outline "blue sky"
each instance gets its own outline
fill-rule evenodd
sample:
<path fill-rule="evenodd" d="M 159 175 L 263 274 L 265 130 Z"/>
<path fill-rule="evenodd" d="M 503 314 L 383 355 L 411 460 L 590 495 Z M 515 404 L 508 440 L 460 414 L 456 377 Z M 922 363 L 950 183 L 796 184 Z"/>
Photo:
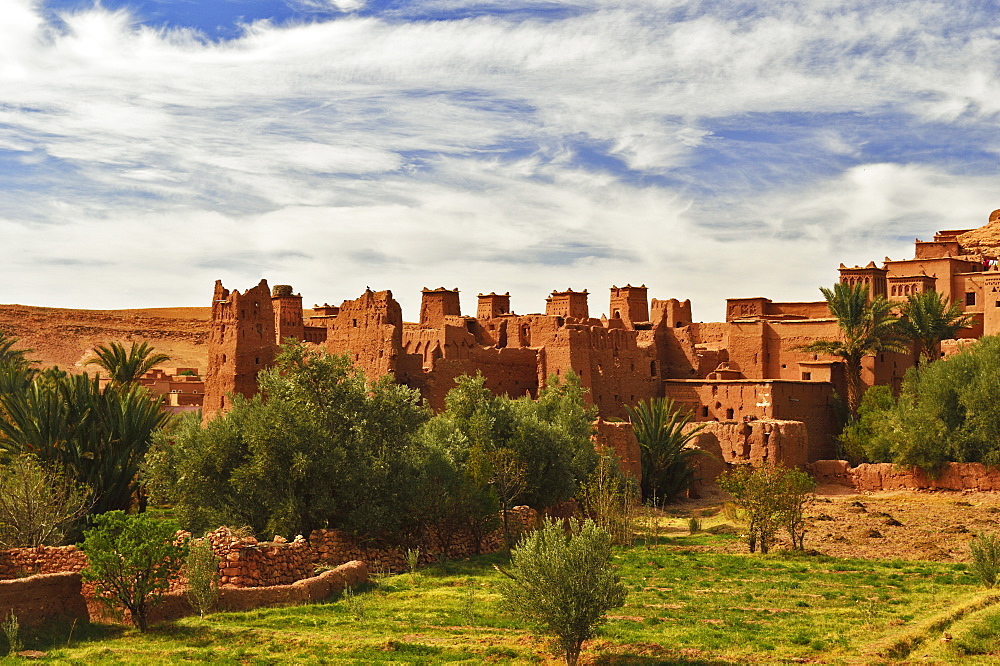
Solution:
<path fill-rule="evenodd" d="M 610 284 L 646 283 L 653 298 L 692 298 L 696 320 L 718 320 L 726 297 L 763 295 L 778 300 L 812 300 L 836 278 L 836 265 L 911 256 L 913 240 L 943 228 L 976 228 L 999 207 L 1000 9 L 995 2 L 758 2 L 658 0 L 499 1 L 405 0 L 78 1 L 0 0 L 0 239 L 7 252 L 0 269 L 0 302 L 102 308 L 207 304 L 215 278 L 240 289 L 260 280 L 293 284 L 308 304 L 356 297 L 367 286 L 392 289 L 409 319 L 416 318 L 421 287 L 460 287 L 465 312 L 473 313 L 476 292 L 510 291 L 516 312 L 540 311 L 551 289 L 590 289 L 592 314 L 605 312 Z"/>

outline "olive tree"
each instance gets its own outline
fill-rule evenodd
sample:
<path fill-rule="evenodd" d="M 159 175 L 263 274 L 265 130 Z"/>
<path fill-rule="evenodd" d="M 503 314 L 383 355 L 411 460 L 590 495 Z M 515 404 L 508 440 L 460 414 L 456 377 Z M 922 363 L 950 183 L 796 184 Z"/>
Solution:
<path fill-rule="evenodd" d="M 504 576 L 499 585 L 503 607 L 514 614 L 535 621 L 555 636 L 569 666 L 577 664 L 583 642 L 594 636 L 595 629 L 604 622 L 606 611 L 623 605 L 626 597 L 626 588 L 611 565 L 612 537 L 590 520 L 567 532 L 561 521 L 553 520 L 527 535 L 511 553 L 511 565 L 506 568 L 496 567 Z"/>

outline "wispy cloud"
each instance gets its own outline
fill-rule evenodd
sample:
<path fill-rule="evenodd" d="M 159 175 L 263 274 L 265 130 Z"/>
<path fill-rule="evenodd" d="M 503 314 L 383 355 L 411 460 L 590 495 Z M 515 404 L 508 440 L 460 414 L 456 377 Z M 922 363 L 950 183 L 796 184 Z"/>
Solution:
<path fill-rule="evenodd" d="M 658 297 L 692 297 L 700 318 L 718 317 L 734 286 L 777 298 L 813 297 L 817 285 L 832 282 L 836 263 L 906 253 L 902 238 L 981 223 L 994 205 L 1000 88 L 997 22 L 990 8 L 969 4 L 837 2 L 793 3 L 625 0 L 546 2 L 304 0 L 291 15 L 243 23 L 229 39 L 101 5 L 55 14 L 28 0 L 0 0 L 0 233 L 19 260 L 4 267 L 1 299 L 65 305 L 130 306 L 201 302 L 217 276 L 238 288 L 268 270 L 315 302 L 352 297 L 366 285 L 394 288 L 412 318 L 420 285 L 459 282 L 470 291 L 510 289 L 520 310 L 535 310 L 553 286 L 601 290 L 611 282 L 646 282 Z M 114 265 L 59 265 L 52 257 L 85 259 L 104 257 Z M 16 279 L 47 259 L 45 280 Z"/>

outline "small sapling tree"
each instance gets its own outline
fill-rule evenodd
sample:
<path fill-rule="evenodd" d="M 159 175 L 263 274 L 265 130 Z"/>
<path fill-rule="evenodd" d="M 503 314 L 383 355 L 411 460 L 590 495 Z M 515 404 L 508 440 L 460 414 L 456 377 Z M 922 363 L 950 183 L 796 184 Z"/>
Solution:
<path fill-rule="evenodd" d="M 510 568 L 496 567 L 504 576 L 499 586 L 503 605 L 509 612 L 535 620 L 555 636 L 569 666 L 576 665 L 584 641 L 592 637 L 596 628 L 605 621 L 605 612 L 624 604 L 627 590 L 611 566 L 611 536 L 588 519 L 582 526 L 567 533 L 561 521 L 552 521 L 526 536 L 512 552 Z"/>
<path fill-rule="evenodd" d="M 178 572 L 184 561 L 188 549 L 186 544 L 178 542 L 176 535 L 179 528 L 175 522 L 154 519 L 145 514 L 127 515 L 122 511 L 112 511 L 94 517 L 92 529 L 85 531 L 81 548 L 86 554 L 89 564 L 82 572 L 84 580 L 95 582 L 97 596 L 115 611 L 127 610 L 136 627 L 143 633 L 148 629 L 148 611 L 168 588 L 170 578 Z"/>
<path fill-rule="evenodd" d="M 184 563 L 183 571 L 187 580 L 186 596 L 193 607 L 202 617 L 215 606 L 219 596 L 219 559 L 215 554 L 208 538 L 203 538 L 192 543 Z"/>
<path fill-rule="evenodd" d="M 970 551 L 972 558 L 971 568 L 984 586 L 988 588 L 994 587 L 1000 574 L 1000 538 L 996 534 L 984 533 L 977 536 L 977 538 L 970 542 Z"/>
<path fill-rule="evenodd" d="M 758 544 L 762 553 L 767 553 L 778 530 L 783 527 L 788 530 L 794 549 L 803 549 L 804 531 L 804 511 L 813 495 L 815 481 L 807 474 L 799 470 L 766 464 L 758 466 L 743 465 L 719 477 L 718 486 L 732 495 L 734 504 L 745 515 L 748 526 L 748 543 L 750 551 L 754 553 Z"/>

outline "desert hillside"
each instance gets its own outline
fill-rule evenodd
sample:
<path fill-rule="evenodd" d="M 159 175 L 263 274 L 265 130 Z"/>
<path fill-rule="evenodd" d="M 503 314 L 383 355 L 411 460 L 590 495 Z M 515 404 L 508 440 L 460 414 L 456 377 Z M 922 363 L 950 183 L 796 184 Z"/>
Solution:
<path fill-rule="evenodd" d="M 90 350 L 97 345 L 112 342 L 148 341 L 156 350 L 171 355 L 170 366 L 207 367 L 210 307 L 155 308 L 119 310 L 86 310 L 10 305 L 0 305 L 0 330 L 20 339 L 19 347 L 33 349 L 29 357 L 38 360 L 43 367 L 56 365 L 70 371 L 82 371 L 87 360 L 92 357 Z"/>

